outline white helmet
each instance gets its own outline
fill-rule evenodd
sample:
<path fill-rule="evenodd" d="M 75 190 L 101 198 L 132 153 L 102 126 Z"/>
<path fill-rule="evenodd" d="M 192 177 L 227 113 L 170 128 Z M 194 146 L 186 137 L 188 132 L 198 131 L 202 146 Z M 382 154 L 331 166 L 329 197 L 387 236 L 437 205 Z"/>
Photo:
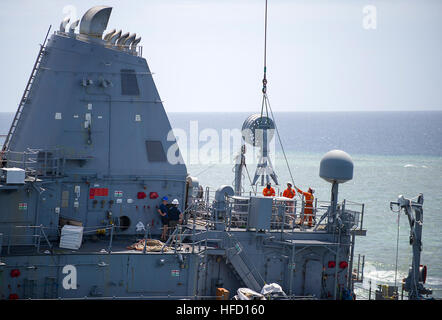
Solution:
<path fill-rule="evenodd" d="M 178 199 L 174 199 L 172 202 L 172 204 L 176 205 L 180 204 L 179 203 Z"/>
<path fill-rule="evenodd" d="M 293 184 L 293 183 L 289 181 L 287 181 L 286 184 L 294 185 Z"/>

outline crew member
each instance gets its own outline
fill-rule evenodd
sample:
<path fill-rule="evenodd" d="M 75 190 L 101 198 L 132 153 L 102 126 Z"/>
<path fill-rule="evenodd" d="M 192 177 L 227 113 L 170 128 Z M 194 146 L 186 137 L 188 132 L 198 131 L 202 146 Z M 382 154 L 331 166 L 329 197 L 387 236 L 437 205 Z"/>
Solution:
<path fill-rule="evenodd" d="M 183 215 L 181 212 L 178 207 L 179 203 L 178 199 L 174 199 L 172 202 L 172 206 L 170 207 L 168 212 L 169 220 L 169 227 L 172 231 L 173 230 L 175 229 L 177 225 L 182 223 Z"/>
<path fill-rule="evenodd" d="M 283 193 L 283 197 L 290 198 L 290 199 L 294 198 L 295 194 L 296 196 L 296 192 L 292 187 L 292 186 L 291 182 L 287 182 L 287 188 Z"/>
<path fill-rule="evenodd" d="M 168 206 L 167 208 L 168 201 L 168 197 L 166 196 L 162 198 L 162 202 L 159 207 L 158 210 L 158 214 L 159 212 L 161 220 L 163 228 L 161 239 L 162 241 L 166 241 L 169 220 L 168 215 Z"/>
<path fill-rule="evenodd" d="M 304 192 L 298 188 L 297 189 L 298 192 L 303 195 L 305 199 L 304 216 L 305 217 L 301 217 L 301 218 L 300 224 L 303 225 L 304 224 L 304 220 L 308 217 L 308 226 L 312 226 L 313 225 L 312 221 L 313 215 L 313 207 L 314 195 L 313 197 L 314 190 L 310 186 L 308 190 L 309 191 L 305 192 Z"/>
<path fill-rule="evenodd" d="M 292 187 L 292 186 L 291 182 L 287 182 L 287 188 L 283 193 L 283 197 L 293 199 L 296 194 L 296 192 Z M 287 201 L 286 204 L 289 213 L 295 212 L 294 211 L 293 201 Z"/>
<path fill-rule="evenodd" d="M 271 187 L 271 183 L 267 183 L 266 189 L 265 187 L 262 192 L 264 196 L 275 196 L 275 190 Z"/>

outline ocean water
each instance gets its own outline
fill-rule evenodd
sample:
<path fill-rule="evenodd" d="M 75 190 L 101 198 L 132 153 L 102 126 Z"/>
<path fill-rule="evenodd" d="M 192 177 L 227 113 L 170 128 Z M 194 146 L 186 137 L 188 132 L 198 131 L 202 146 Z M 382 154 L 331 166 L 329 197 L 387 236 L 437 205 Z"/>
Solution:
<path fill-rule="evenodd" d="M 342 149 L 351 155 L 355 164 L 353 180 L 340 185 L 340 200 L 345 199 L 365 204 L 364 226 L 367 230 L 367 236 L 356 238 L 355 257 L 359 254 L 365 255 L 365 281 L 357 292 L 360 298 L 366 297 L 370 279 L 372 288 L 381 283 L 394 284 L 396 263 L 396 240 L 398 228 L 398 214 L 390 211 L 389 202 L 397 200 L 398 195 L 402 194 L 407 198 L 413 198 L 420 193 L 424 193 L 423 249 L 421 263 L 428 266 L 427 286 L 433 288 L 435 297 L 442 297 L 442 132 L 442 112 L 336 112 L 334 113 L 275 113 L 275 118 L 281 137 L 295 184 L 302 189 L 307 189 L 310 185 L 316 189 L 316 197 L 321 200 L 330 200 L 330 184 L 319 178 L 319 164 L 322 157 L 327 151 L 334 149 Z M 172 126 L 189 133 L 191 125 L 197 123 L 199 133 L 210 128 L 221 135 L 222 130 L 240 128 L 249 113 L 171 113 L 169 116 Z M 198 177 L 201 184 L 214 190 L 222 184 L 233 184 L 233 164 L 226 162 L 219 156 L 220 163 L 189 163 L 187 167 L 190 174 Z M 406 277 L 412 256 L 411 247 L 408 242 L 409 228 L 407 217 L 402 213 L 399 220 L 398 281 Z M 290 177 L 280 146 L 276 143 L 274 166 L 280 181 L 283 185 Z M 6 134 L 14 114 L 0 112 L 0 134 Z M 256 166 L 249 164 L 249 172 L 252 176 Z"/>

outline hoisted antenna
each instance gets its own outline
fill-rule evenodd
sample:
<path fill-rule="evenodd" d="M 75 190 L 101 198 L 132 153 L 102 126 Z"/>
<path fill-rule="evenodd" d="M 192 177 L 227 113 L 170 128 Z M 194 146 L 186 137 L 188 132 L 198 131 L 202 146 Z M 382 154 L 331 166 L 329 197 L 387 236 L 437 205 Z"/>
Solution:
<path fill-rule="evenodd" d="M 265 17 L 264 40 L 264 73 L 262 82 L 263 84 L 262 91 L 263 97 L 262 102 L 261 113 L 251 116 L 243 123 L 243 135 L 244 141 L 260 148 L 260 156 L 252 183 L 252 186 L 256 184 L 260 177 L 261 186 L 268 184 L 272 179 L 277 186 L 278 182 L 277 176 L 273 169 L 272 163 L 269 156 L 269 142 L 273 136 L 273 131 L 275 128 L 274 121 L 269 117 L 268 108 L 268 104 L 266 92 L 267 87 L 266 68 L 267 27 L 267 0 L 265 2 Z M 248 133 L 244 131 L 246 128 L 249 132 Z M 264 113 L 264 107 L 265 109 L 265 116 Z"/>
<path fill-rule="evenodd" d="M 275 129 L 286 162 L 293 186 L 295 186 L 293 178 L 275 120 L 267 94 L 267 52 L 267 26 L 268 4 L 268 0 L 265 0 L 265 12 L 264 35 L 264 71 L 262 83 L 262 94 L 263 94 L 261 110 L 260 114 L 255 114 L 246 119 L 242 128 L 243 144 L 248 143 L 255 147 L 259 147 L 261 152 L 253 180 L 251 184 L 253 187 L 260 180 L 262 186 L 273 180 L 278 186 L 278 179 L 269 157 L 269 142 L 273 136 Z M 238 193 L 241 189 L 241 170 L 245 163 L 239 162 L 235 167 L 235 189 Z M 271 117 L 268 115 L 270 110 Z"/>

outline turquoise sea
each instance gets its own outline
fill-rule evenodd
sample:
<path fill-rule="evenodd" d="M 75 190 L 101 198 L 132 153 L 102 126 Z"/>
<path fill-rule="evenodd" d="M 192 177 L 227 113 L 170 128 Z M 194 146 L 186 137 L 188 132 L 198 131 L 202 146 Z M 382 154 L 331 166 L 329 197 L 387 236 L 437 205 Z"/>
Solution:
<path fill-rule="evenodd" d="M 421 263 L 428 266 L 427 286 L 434 288 L 434 297 L 442 297 L 442 112 L 393 112 L 275 113 L 276 121 L 295 182 L 301 188 L 307 189 L 310 185 L 316 189 L 316 197 L 321 200 L 330 200 L 330 185 L 319 177 L 319 164 L 322 157 L 328 150 L 341 149 L 352 155 L 355 167 L 353 180 L 340 185 L 340 200 L 344 199 L 365 203 L 364 225 L 367 230 L 367 237 L 357 237 L 355 251 L 355 255 L 365 255 L 365 281 L 360 287 L 364 288 L 357 291 L 359 298 L 366 297 L 370 279 L 372 288 L 381 283 L 394 284 L 396 261 L 396 241 L 398 226 L 398 214 L 390 211 L 389 202 L 397 200 L 398 195 L 402 194 L 407 198 L 412 198 L 423 192 L 424 200 L 423 248 Z M 221 135 L 222 129 L 241 128 L 243 121 L 248 117 L 249 113 L 169 113 L 172 126 L 189 132 L 191 121 L 197 121 L 199 131 L 206 129 L 214 129 Z M 187 166 L 190 174 L 198 177 L 201 184 L 214 189 L 223 184 L 233 184 L 232 163 L 210 164 L 202 164 L 194 163 Z M 399 219 L 400 233 L 398 252 L 398 279 L 406 278 L 411 258 L 411 248 L 408 241 L 409 227 L 407 218 L 403 213 Z M 276 144 L 275 169 L 281 183 L 291 179 L 280 147 Z M 6 134 L 14 114 L 8 113 L 0 113 L 0 134 Z M 254 165 L 249 165 L 249 171 L 252 176 L 255 169 Z"/>

